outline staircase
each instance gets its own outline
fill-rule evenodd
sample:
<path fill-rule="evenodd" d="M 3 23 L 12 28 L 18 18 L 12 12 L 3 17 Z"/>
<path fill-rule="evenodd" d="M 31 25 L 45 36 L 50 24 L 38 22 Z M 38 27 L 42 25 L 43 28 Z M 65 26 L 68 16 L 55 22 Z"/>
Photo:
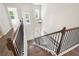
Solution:
<path fill-rule="evenodd" d="M 35 42 L 37 46 L 39 46 L 44 49 L 46 49 L 51 52 L 54 52 L 55 55 L 58 55 L 63 52 L 72 47 L 78 44 L 79 44 L 79 27 L 67 29 L 66 28 L 65 26 L 62 30 L 52 33 L 41 36 L 34 39 Z"/>

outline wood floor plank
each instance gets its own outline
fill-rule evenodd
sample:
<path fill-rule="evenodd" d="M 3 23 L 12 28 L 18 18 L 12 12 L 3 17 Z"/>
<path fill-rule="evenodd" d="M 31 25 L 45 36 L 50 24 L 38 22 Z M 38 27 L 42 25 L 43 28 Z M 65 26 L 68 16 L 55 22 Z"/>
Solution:
<path fill-rule="evenodd" d="M 34 43 L 30 41 L 28 44 L 28 56 L 52 56 L 50 53 L 37 46 L 32 44 Z"/>

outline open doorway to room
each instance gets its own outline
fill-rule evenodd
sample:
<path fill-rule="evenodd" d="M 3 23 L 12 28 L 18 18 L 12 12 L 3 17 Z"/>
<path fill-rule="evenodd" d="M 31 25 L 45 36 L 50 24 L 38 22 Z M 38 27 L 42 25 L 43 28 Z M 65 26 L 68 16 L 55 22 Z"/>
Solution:
<path fill-rule="evenodd" d="M 8 7 L 8 11 L 9 17 L 12 22 L 12 24 L 15 32 L 16 28 L 17 29 L 19 22 L 18 14 L 17 9 L 18 8 Z"/>

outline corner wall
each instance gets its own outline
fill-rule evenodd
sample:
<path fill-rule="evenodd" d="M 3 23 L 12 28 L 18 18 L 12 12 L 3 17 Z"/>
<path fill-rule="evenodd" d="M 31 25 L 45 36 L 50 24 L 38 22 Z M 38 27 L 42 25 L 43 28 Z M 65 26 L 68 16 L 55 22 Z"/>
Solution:
<path fill-rule="evenodd" d="M 4 4 L 1 4 L 0 2 L 0 29 L 1 35 L 0 36 L 7 34 L 8 31 L 11 30 L 12 27 L 10 21 L 8 17 L 8 15 L 5 8 Z"/>

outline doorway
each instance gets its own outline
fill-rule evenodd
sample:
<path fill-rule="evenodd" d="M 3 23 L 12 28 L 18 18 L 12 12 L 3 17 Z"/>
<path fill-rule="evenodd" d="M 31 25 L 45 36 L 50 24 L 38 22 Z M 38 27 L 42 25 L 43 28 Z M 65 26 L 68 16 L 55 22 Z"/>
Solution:
<path fill-rule="evenodd" d="M 18 26 L 20 21 L 19 21 L 17 9 L 18 8 L 8 7 L 8 12 L 10 20 L 11 20 L 14 31 L 16 31 L 16 30 Z"/>

